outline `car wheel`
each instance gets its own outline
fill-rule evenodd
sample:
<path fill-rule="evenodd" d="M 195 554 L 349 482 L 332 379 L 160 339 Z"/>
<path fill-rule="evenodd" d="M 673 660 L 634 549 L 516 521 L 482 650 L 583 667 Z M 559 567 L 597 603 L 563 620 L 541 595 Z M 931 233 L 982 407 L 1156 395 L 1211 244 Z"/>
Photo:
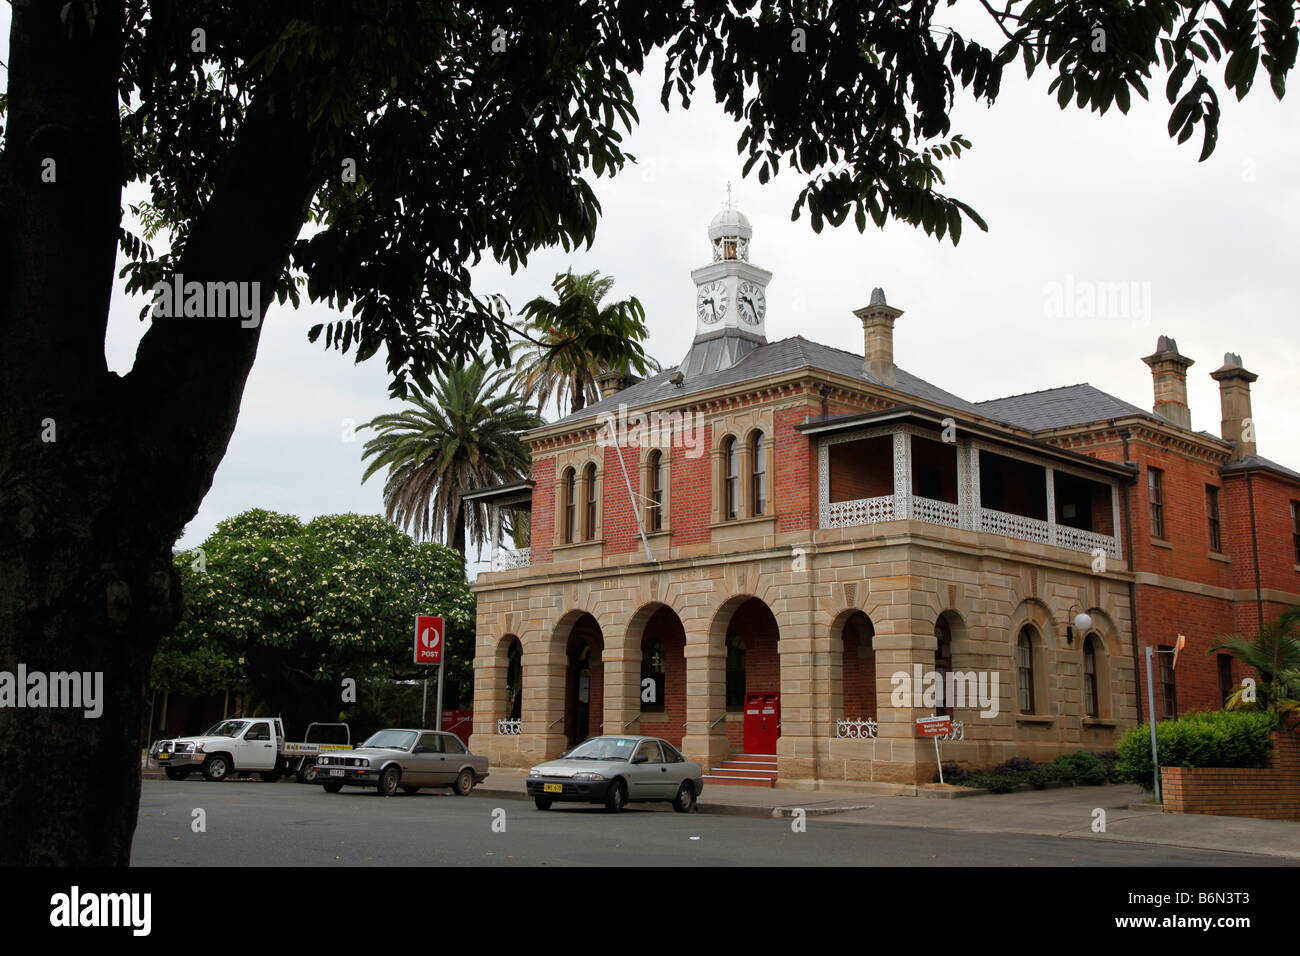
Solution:
<path fill-rule="evenodd" d="M 475 781 L 474 772 L 467 768 L 460 772 L 453 785 L 453 789 L 456 795 L 461 796 L 468 795 L 474 786 Z"/>
<path fill-rule="evenodd" d="M 262 781 L 269 783 L 274 783 L 279 781 L 281 774 L 279 771 L 266 771 L 258 773 Z"/>
<path fill-rule="evenodd" d="M 325 792 L 333 794 L 340 792 L 343 786 L 343 783 L 339 781 L 329 781 L 321 784 Z"/>
<path fill-rule="evenodd" d="M 163 769 L 168 779 L 178 781 L 186 780 L 194 768 L 184 768 L 168 767 Z"/>
<path fill-rule="evenodd" d="M 673 810 L 683 813 L 691 811 L 695 805 L 696 797 L 694 789 L 692 785 L 689 781 L 684 781 L 681 785 L 673 801 Z"/>
<path fill-rule="evenodd" d="M 537 809 L 545 811 L 551 808 L 553 801 L 551 797 L 535 796 L 534 801 Z"/>
<path fill-rule="evenodd" d="M 297 779 L 302 783 L 310 784 L 316 782 L 317 774 L 318 773 L 316 765 L 312 764 L 306 764 L 297 771 Z"/>
<path fill-rule="evenodd" d="M 395 793 L 399 786 L 400 776 L 400 769 L 396 766 L 389 766 L 382 771 L 378 781 L 378 794 L 385 797 L 391 796 Z"/>
<path fill-rule="evenodd" d="M 205 779 L 211 782 L 218 782 L 226 780 L 229 776 L 231 769 L 230 760 L 225 754 L 213 754 L 206 759 L 202 767 L 202 772 Z"/>
<path fill-rule="evenodd" d="M 419 792 L 420 787 L 416 786 L 404 786 L 400 789 L 402 789 L 404 793 L 413 795 Z"/>
<path fill-rule="evenodd" d="M 608 790 L 605 802 L 605 809 L 612 813 L 617 813 L 627 805 L 627 789 L 626 784 L 623 780 L 619 779 L 613 782 Z"/>

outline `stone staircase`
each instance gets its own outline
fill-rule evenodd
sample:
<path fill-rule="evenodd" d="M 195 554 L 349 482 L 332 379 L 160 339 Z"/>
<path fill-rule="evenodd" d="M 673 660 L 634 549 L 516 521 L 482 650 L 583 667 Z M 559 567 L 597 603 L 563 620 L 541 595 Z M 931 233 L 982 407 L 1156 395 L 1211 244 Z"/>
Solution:
<path fill-rule="evenodd" d="M 717 785 L 773 787 L 777 777 L 777 757 L 773 754 L 740 754 L 731 755 L 702 778 L 706 786 Z"/>

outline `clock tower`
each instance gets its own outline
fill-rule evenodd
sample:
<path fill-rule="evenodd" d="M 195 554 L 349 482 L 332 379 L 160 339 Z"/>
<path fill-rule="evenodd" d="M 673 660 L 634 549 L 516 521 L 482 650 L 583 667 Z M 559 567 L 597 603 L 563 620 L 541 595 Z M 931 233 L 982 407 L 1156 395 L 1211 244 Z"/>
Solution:
<path fill-rule="evenodd" d="M 749 252 L 752 228 L 747 218 L 729 204 L 713 218 L 708 229 L 713 261 L 691 272 L 696 288 L 695 302 L 696 334 L 690 351 L 682 362 L 681 371 L 688 375 L 717 371 L 733 366 L 757 346 L 765 344 L 766 288 L 773 274 L 750 263 Z"/>

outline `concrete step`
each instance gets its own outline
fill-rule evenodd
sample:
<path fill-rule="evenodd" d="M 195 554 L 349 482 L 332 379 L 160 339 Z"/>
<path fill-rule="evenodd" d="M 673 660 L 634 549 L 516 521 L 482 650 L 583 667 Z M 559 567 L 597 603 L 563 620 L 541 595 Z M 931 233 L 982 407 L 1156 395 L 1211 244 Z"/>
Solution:
<path fill-rule="evenodd" d="M 775 782 L 775 778 L 770 776 L 752 777 L 721 776 L 717 774 L 704 775 L 703 779 L 706 785 L 745 786 L 772 788 Z"/>

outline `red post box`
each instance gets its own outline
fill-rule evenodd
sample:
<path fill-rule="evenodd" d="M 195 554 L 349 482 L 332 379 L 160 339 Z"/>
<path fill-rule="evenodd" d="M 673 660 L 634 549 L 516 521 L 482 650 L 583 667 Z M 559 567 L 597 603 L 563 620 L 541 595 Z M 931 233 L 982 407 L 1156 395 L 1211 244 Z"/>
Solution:
<path fill-rule="evenodd" d="M 761 693 L 745 695 L 744 734 L 744 752 L 755 754 L 776 754 L 776 742 L 779 735 L 780 714 L 779 693 Z"/>

